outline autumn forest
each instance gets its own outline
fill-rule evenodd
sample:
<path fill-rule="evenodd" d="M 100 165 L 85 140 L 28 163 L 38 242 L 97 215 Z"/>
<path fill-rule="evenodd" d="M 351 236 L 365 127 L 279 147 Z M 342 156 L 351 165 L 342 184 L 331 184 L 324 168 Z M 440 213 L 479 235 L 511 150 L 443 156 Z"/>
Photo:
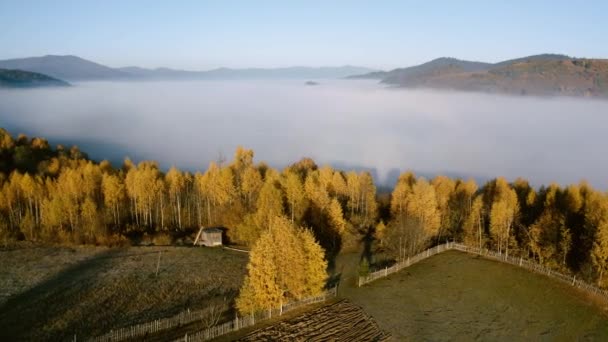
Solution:
<path fill-rule="evenodd" d="M 321 245 L 328 261 L 340 251 L 356 248 L 362 242 L 373 244 L 374 249 L 399 260 L 439 243 L 455 241 L 534 259 L 543 264 L 605 286 L 608 267 L 608 195 L 584 182 L 564 187 L 556 184 L 535 188 L 522 178 L 509 183 L 505 178 L 498 178 L 481 185 L 474 181 L 438 176 L 429 181 L 410 172 L 402 173 L 390 194 L 379 193 L 369 172 L 344 171 L 317 165 L 313 160 L 305 158 L 279 171 L 254 159 L 254 151 L 238 147 L 231 161 L 211 163 L 205 172 L 189 173 L 173 167 L 165 172 L 155 161 L 145 161 L 135 164 L 128 159 L 117 169 L 107 161 L 95 162 L 77 148 L 51 147 L 45 139 L 13 135 L 0 129 L 0 242 L 6 244 L 23 240 L 39 243 L 115 245 L 137 244 L 149 238 L 170 243 L 185 240 L 202 225 L 224 227 L 230 244 L 252 247 L 259 238 L 273 239 L 263 234 L 272 225 L 303 227 L 290 235 L 305 242 L 302 248 L 314 248 L 314 239 Z M 301 288 L 301 296 L 307 295 L 307 288 Z"/>

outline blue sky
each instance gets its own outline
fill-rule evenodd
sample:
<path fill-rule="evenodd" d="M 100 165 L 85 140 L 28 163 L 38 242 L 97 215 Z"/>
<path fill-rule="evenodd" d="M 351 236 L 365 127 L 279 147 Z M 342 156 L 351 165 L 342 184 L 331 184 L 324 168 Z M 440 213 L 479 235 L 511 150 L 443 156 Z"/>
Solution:
<path fill-rule="evenodd" d="M 546 52 L 561 53 L 579 57 L 608 58 L 608 1 L 491 1 L 187 1 L 39 0 L 0 0 L 0 59 L 51 54 L 73 54 L 115 67 L 133 65 L 148 67 L 162 66 L 191 69 L 206 69 L 223 66 L 232 67 L 275 67 L 297 65 L 360 65 L 384 69 L 413 65 L 443 56 L 490 62 Z"/>

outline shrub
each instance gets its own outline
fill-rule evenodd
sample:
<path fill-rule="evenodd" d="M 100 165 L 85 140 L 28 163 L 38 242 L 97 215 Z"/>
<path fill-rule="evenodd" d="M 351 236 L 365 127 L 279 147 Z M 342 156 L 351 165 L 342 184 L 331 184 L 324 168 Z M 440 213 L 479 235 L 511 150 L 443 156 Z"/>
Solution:
<path fill-rule="evenodd" d="M 118 234 L 114 233 L 116 234 L 102 235 L 97 237 L 96 240 L 97 244 L 100 245 L 111 247 L 126 247 L 131 245 L 130 240 L 125 237 L 125 236 Z"/>
<path fill-rule="evenodd" d="M 162 246 L 171 245 L 172 243 L 172 238 L 170 234 L 165 232 L 161 233 L 159 233 L 155 235 L 152 239 L 152 243 L 157 246 Z"/>
<path fill-rule="evenodd" d="M 139 245 L 145 246 L 149 246 L 153 244 L 153 239 L 149 234 L 145 233 L 141 236 L 140 242 L 139 240 Z"/>

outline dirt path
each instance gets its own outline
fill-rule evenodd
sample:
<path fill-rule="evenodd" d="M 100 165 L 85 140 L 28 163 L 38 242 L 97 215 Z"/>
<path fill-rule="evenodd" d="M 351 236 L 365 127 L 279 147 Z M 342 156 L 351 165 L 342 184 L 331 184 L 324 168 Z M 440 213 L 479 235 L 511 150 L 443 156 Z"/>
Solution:
<path fill-rule="evenodd" d="M 361 258 L 361 254 L 352 252 L 350 253 L 341 254 L 336 257 L 335 264 L 334 276 L 339 278 L 338 296 L 346 298 L 349 298 L 352 291 L 357 289 L 358 272 L 359 268 L 359 262 Z"/>

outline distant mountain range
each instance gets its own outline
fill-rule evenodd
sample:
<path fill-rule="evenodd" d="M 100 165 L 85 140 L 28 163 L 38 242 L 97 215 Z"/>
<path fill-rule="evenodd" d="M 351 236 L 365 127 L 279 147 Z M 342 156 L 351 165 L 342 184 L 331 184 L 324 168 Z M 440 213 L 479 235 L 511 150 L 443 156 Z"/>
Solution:
<path fill-rule="evenodd" d="M 255 79 L 300 79 L 305 80 L 347 78 L 354 79 L 377 79 L 386 84 L 399 87 L 416 88 L 426 88 L 526 95 L 564 95 L 608 98 L 608 59 L 586 59 L 554 54 L 542 54 L 494 63 L 476 62 L 443 57 L 420 65 L 388 71 L 379 71 L 357 66 L 324 67 L 251 68 L 241 69 L 220 68 L 206 71 L 192 71 L 163 68 L 150 69 L 135 67 L 112 68 L 74 56 L 48 56 L 6 60 L 0 61 L 0 69 L 11 69 L 2 71 L 1 86 L 25 86 L 66 85 L 63 81 L 126 80 L 232 80 Z"/>
<path fill-rule="evenodd" d="M 442 89 L 525 95 L 562 95 L 596 97 L 608 97 L 608 59 L 592 59 L 574 58 L 563 55 L 549 54 L 543 54 L 504 61 L 499 63 L 490 63 L 466 61 L 453 58 L 439 58 L 417 66 L 396 69 L 386 72 L 380 71 L 347 77 L 353 79 L 378 79 L 383 83 L 400 87 Z"/>
<path fill-rule="evenodd" d="M 48 76 L 43 74 L 19 70 L 0 69 L 0 88 L 29 88 L 34 87 L 57 86 L 70 86 L 67 82 L 54 78 Z"/>
<path fill-rule="evenodd" d="M 40 73 L 61 79 L 72 81 L 117 80 L 182 80 L 187 79 L 196 80 L 210 79 L 214 80 L 227 79 L 313 79 L 344 78 L 351 75 L 367 73 L 375 70 L 369 68 L 353 66 L 327 67 L 301 67 L 271 68 L 267 69 L 259 68 L 236 69 L 220 68 L 207 71 L 190 71 L 165 68 L 148 69 L 133 66 L 120 68 L 112 68 L 74 56 L 61 56 L 47 55 L 49 56 L 4 60 L 0 61 L 0 68 L 21 70 Z"/>
<path fill-rule="evenodd" d="M 352 66 L 342 66 L 338 67 L 297 67 L 275 68 L 250 68 L 242 69 L 220 68 L 207 71 L 187 71 L 164 68 L 150 69 L 135 67 L 127 67 L 117 69 L 130 75 L 135 78 L 146 79 L 209 79 L 220 80 L 243 79 L 330 79 L 343 78 L 363 72 L 367 73 L 373 70 L 368 68 Z"/>

